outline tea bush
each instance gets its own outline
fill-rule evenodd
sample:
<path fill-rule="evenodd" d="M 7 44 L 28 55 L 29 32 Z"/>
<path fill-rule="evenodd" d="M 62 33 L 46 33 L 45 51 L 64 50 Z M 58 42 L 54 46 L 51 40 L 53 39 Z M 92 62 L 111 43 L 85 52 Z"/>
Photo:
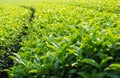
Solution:
<path fill-rule="evenodd" d="M 119 78 L 120 76 L 120 53 L 119 55 L 120 47 L 120 26 L 119 28 L 120 22 L 120 4 L 119 6 L 120 2 L 119 0 L 85 0 L 65 0 L 67 1 L 61 0 L 53 0 L 49 1 L 45 0 L 37 1 L 39 0 L 34 0 L 33 3 L 32 2 L 30 6 L 32 6 L 35 10 L 33 19 L 29 25 L 29 27 L 27 30 L 27 35 L 26 36 L 22 36 L 20 44 L 21 45 L 20 49 L 18 53 L 14 53 L 10 56 L 13 60 L 14 64 L 13 67 L 9 68 L 4 70 L 8 72 L 10 78 L 105 78 Z"/>
<path fill-rule="evenodd" d="M 27 22 L 27 20 L 30 15 L 30 14 L 29 10 L 18 7 L 10 6 L 12 7 L 1 7 L 0 12 L 0 77 L 2 76 L 1 73 L 4 71 L 2 70 L 12 66 L 13 64 L 12 59 L 10 59 L 11 52 L 15 52 L 14 53 L 18 52 L 21 46 L 19 43 L 20 41 L 21 43 L 21 36 L 23 35 L 24 31 L 21 31 L 24 29 L 25 25 L 29 24 Z"/>

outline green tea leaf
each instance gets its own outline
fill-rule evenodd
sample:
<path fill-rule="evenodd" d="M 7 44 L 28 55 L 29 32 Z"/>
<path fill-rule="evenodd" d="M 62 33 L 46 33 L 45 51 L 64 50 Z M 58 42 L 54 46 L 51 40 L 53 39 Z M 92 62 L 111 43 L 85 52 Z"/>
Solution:
<path fill-rule="evenodd" d="M 31 70 L 27 73 L 37 73 L 39 71 L 35 70 Z"/>
<path fill-rule="evenodd" d="M 61 48 L 59 44 L 54 42 L 51 43 L 55 46 L 53 47 L 57 47 L 55 48 L 60 49 Z"/>
<path fill-rule="evenodd" d="M 56 72 L 59 66 L 60 60 L 60 59 L 57 59 L 54 64 L 54 69 Z"/>
<path fill-rule="evenodd" d="M 25 64 L 20 57 L 21 56 L 16 53 L 14 53 L 12 54 L 16 56 L 12 59 L 14 59 L 19 63 L 25 66 L 27 66 Z"/>
<path fill-rule="evenodd" d="M 107 68 L 104 70 L 112 70 L 120 72 L 120 64 L 118 63 L 114 63 L 112 64 Z"/>
<path fill-rule="evenodd" d="M 111 57 L 107 57 L 101 61 L 100 64 L 101 67 L 105 65 L 104 64 L 108 62 L 108 61 L 114 59 Z"/>
<path fill-rule="evenodd" d="M 81 62 L 89 64 L 98 68 L 99 68 L 99 64 L 92 59 L 90 59 L 86 58 L 86 59 L 81 60 Z"/>

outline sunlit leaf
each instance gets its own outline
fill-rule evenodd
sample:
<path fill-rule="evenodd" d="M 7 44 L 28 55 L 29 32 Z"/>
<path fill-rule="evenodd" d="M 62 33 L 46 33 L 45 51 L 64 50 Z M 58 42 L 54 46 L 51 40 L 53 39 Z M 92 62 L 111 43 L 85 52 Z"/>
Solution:
<path fill-rule="evenodd" d="M 105 65 L 103 64 L 106 64 L 108 61 L 114 59 L 111 57 L 107 57 L 101 61 L 100 64 L 101 67 Z"/>
<path fill-rule="evenodd" d="M 99 68 L 99 64 L 95 61 L 93 59 L 87 58 L 86 59 L 82 59 L 81 62 L 89 64 L 98 68 Z"/>

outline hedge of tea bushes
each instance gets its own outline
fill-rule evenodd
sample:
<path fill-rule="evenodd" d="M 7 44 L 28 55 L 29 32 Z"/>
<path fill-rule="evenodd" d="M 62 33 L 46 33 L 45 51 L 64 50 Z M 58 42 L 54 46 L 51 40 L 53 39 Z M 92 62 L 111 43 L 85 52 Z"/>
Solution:
<path fill-rule="evenodd" d="M 32 5 L 36 10 L 34 19 L 30 25 L 29 24 L 29 28 L 27 31 L 27 35 L 22 37 L 21 47 L 18 53 L 13 53 L 13 55 L 15 55 L 10 57 L 14 60 L 14 66 L 7 70 L 10 78 L 105 78 L 119 78 L 120 76 L 120 53 L 119 55 L 120 47 L 120 17 L 119 10 L 120 12 L 119 5 L 119 0 L 109 0 L 109 2 L 107 2 L 108 0 L 103 1 L 101 0 L 101 3 L 98 2 L 98 0 L 86 0 L 80 1 L 76 0 L 76 2 L 72 1 L 64 2 L 65 1 L 57 2 L 52 1 L 50 2 L 38 2 Z M 105 3 L 109 3 L 107 4 L 105 6 Z M 104 3 L 104 5 L 100 4 Z M 113 7 L 114 9 L 110 8 Z M 108 4 L 111 3 L 110 5 Z M 102 9 L 100 10 L 97 9 Z"/>
<path fill-rule="evenodd" d="M 0 10 L 0 78 L 1 76 L 4 77 L 4 75 L 2 73 L 4 70 L 5 69 L 12 66 L 13 64 L 12 59 L 8 56 L 10 56 L 12 52 L 16 52 L 15 53 L 19 51 L 19 48 L 22 46 L 18 43 L 21 42 L 21 38 L 24 34 L 26 30 L 23 28 L 28 25 L 28 19 L 30 15 L 30 11 L 26 9 L 15 6 L 9 5 L 11 7 L 6 6 L 8 7 L 1 7 Z"/>

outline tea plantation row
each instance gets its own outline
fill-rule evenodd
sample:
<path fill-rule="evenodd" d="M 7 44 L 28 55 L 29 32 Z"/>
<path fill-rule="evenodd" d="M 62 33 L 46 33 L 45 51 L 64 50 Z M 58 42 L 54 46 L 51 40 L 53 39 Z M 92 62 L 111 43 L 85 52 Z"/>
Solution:
<path fill-rule="evenodd" d="M 29 4 L 31 5 L 26 4 L 18 7 L 15 10 L 14 7 L 1 9 L 0 10 L 2 14 L 0 16 L 2 18 L 0 21 L 0 68 L 1 72 L 6 71 L 8 74 L 9 78 L 119 78 L 120 76 L 120 52 L 119 54 L 120 48 L 120 1 L 118 0 L 80 0 L 59 0 L 61 1 L 54 0 L 48 1 L 50 0 L 35 0 Z M 9 62 L 12 63 L 13 64 L 9 64 Z"/>

